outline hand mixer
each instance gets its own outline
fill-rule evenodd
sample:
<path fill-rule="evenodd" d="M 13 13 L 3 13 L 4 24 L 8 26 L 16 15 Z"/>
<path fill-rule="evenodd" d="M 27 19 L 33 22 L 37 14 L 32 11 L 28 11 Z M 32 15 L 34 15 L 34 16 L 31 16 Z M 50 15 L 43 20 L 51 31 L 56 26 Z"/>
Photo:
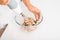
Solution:
<path fill-rule="evenodd" d="M 23 12 L 21 8 L 20 9 L 20 4 L 15 1 L 16 0 L 11 0 L 9 4 L 8 5 L 8 6 L 13 12 L 17 14 L 17 17 L 16 15 L 14 19 L 17 24 L 22 25 L 21 21 L 19 24 L 18 20 L 19 21 L 20 18 L 20 20 L 25 17 L 27 17 L 21 12 Z M 16 20 L 18 16 L 19 19 L 17 20 Z"/>

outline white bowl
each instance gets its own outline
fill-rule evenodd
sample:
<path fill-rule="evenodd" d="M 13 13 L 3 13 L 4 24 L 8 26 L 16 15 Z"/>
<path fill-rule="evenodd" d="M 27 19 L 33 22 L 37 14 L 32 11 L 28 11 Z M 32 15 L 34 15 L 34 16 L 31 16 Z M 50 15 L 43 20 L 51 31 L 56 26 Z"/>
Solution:
<path fill-rule="evenodd" d="M 38 25 L 42 22 L 43 18 L 41 15 L 40 19 L 41 17 L 41 20 L 37 22 L 34 26 L 25 26 L 23 25 L 24 21 L 24 17 L 21 15 L 16 15 L 14 18 L 15 22 L 19 25 L 21 26 L 21 28 L 27 31 L 34 31 L 32 30 L 36 29 L 37 25 Z"/>

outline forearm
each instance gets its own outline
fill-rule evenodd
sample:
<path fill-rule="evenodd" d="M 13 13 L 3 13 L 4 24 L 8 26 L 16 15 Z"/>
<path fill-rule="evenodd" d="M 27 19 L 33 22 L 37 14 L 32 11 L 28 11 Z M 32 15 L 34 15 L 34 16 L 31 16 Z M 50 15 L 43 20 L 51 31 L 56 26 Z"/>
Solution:
<path fill-rule="evenodd" d="M 30 0 L 22 0 L 27 7 L 30 7 L 31 3 L 30 5 Z"/>

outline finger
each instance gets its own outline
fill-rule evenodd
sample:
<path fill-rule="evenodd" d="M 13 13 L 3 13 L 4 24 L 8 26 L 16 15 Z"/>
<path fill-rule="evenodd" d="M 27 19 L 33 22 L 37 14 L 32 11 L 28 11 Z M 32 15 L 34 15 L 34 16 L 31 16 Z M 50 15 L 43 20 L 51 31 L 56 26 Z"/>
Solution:
<path fill-rule="evenodd" d="M 40 17 L 40 11 L 36 11 L 34 12 L 35 14 L 36 21 L 39 21 Z"/>

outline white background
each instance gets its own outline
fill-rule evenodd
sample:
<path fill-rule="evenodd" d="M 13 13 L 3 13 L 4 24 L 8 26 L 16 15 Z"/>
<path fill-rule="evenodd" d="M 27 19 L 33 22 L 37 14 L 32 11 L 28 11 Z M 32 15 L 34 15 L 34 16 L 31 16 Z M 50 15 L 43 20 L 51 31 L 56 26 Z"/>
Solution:
<path fill-rule="evenodd" d="M 39 25 L 38 26 L 38 27 L 35 31 L 28 33 L 23 32 L 18 29 L 20 28 L 15 27 L 15 31 L 14 29 L 14 25 L 13 27 L 7 27 L 7 28 L 1 38 L 1 40 L 60 40 L 60 0 L 31 0 L 31 3 L 34 3 L 32 4 L 39 8 L 42 12 L 43 18 L 44 16 L 43 22 Z M 6 13 L 11 16 L 13 14 L 9 14 L 12 13 L 11 9 L 10 11 L 8 7 L 4 6 L 3 6 L 1 7 L 0 8 L 0 14 L 3 13 L 1 14 Z M 8 15 L 7 17 L 9 17 Z M 27 10 L 26 9 L 26 11 L 27 11 Z M 16 28 L 17 28 L 17 29 L 16 30 Z M 18 30 L 19 30 L 19 31 L 18 32 Z"/>

